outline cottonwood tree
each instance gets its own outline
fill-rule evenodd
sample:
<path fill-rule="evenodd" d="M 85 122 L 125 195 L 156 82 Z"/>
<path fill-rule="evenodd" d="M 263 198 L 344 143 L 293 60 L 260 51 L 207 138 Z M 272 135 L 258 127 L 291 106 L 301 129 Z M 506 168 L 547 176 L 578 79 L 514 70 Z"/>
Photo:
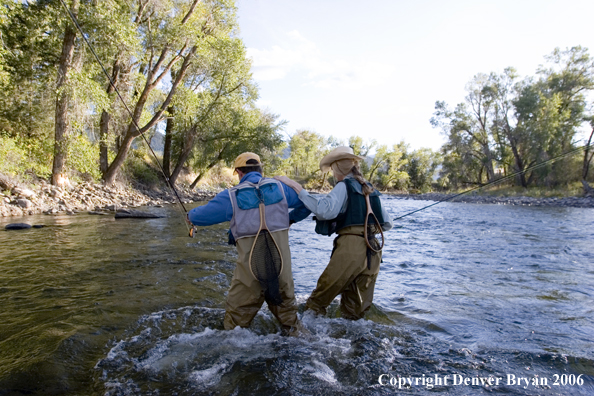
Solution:
<path fill-rule="evenodd" d="M 7 50 L 4 46 L 0 46 L 0 88 L 4 89 L 7 85 L 9 81 L 9 75 L 6 69 L 6 63 L 5 58 L 7 54 Z M 0 0 L 0 26 L 5 26 L 7 22 L 7 13 L 8 15 L 7 3 L 11 0 Z"/>
<path fill-rule="evenodd" d="M 245 49 L 241 40 L 234 38 L 222 39 L 210 46 L 210 53 L 203 55 L 201 61 L 188 71 L 184 85 L 180 89 L 171 109 L 172 116 L 168 121 L 166 131 L 166 146 L 164 156 L 167 169 L 170 162 L 167 158 L 175 154 L 176 162 L 169 179 L 175 184 L 182 168 L 187 162 L 196 146 L 215 139 L 226 140 L 242 137 L 237 133 L 220 129 L 221 121 L 230 116 L 248 114 L 257 97 L 257 90 L 251 79 L 250 63 L 246 58 Z"/>
<path fill-rule="evenodd" d="M 46 1 L 10 2 L 6 9 L 10 18 L 2 28 L 2 36 L 9 55 L 6 59 L 11 82 L 7 88 L 10 94 L 2 96 L 2 127 L 10 136 L 19 137 L 26 145 L 40 151 L 33 154 L 41 161 L 53 158 L 52 181 L 57 184 L 68 167 L 69 141 L 74 133 L 81 135 L 91 131 L 94 125 L 90 109 L 99 109 L 104 106 L 98 78 L 100 68 L 92 61 L 88 61 L 89 53 L 61 2 L 56 0 Z M 67 3 L 82 27 L 93 33 L 88 39 L 111 37 L 108 32 L 117 28 L 114 19 L 119 2 L 115 0 L 107 0 L 100 2 L 81 2 L 77 0 Z M 99 53 L 109 52 L 109 43 L 99 42 Z"/>
<path fill-rule="evenodd" d="M 67 145 L 67 135 L 69 128 L 69 108 L 72 97 L 72 93 L 66 88 L 70 78 L 69 74 L 73 66 L 73 61 L 77 31 L 75 26 L 66 20 L 61 54 L 58 65 L 58 72 L 56 86 L 57 94 L 55 108 L 55 130 L 54 153 L 51 182 L 54 185 L 62 185 L 67 179 L 64 173 L 64 168 L 68 150 Z M 69 12 L 76 18 L 78 15 L 80 2 L 77 0 L 71 0 Z"/>
<path fill-rule="evenodd" d="M 569 180 L 570 160 L 533 169 L 534 165 L 556 158 L 575 147 L 576 133 L 586 120 L 585 110 L 587 103 L 585 94 L 594 88 L 594 62 L 585 48 L 574 47 L 563 51 L 557 49 L 546 58 L 547 64 L 539 68 L 537 77 L 529 78 L 519 81 L 514 68 L 508 68 L 501 74 L 492 73 L 487 77 L 481 75 L 470 84 L 471 90 L 466 102 L 457 106 L 453 112 L 442 102 L 437 102 L 432 124 L 442 129 L 448 137 L 448 142 L 441 148 L 444 160 L 442 178 L 452 184 L 469 183 L 483 184 L 497 176 L 490 167 L 493 163 L 506 174 L 517 173 L 518 184 L 525 188 L 536 182 L 543 185 L 558 184 Z"/>
<path fill-rule="evenodd" d="M 582 167 L 582 183 L 585 195 L 592 195 L 594 192 L 590 186 L 587 180 L 590 166 L 594 155 L 594 150 L 592 150 L 592 145 L 594 134 L 594 117 L 589 118 L 591 130 L 589 137 L 585 146 L 584 151 Z"/>
<path fill-rule="evenodd" d="M 327 153 L 326 142 L 325 138 L 319 134 L 310 130 L 302 129 L 293 134 L 289 142 L 290 155 L 287 161 L 287 174 L 292 177 L 302 180 L 309 180 L 320 175 L 319 163 L 321 158 Z"/>
<path fill-rule="evenodd" d="M 115 157 L 104 175 L 105 184 L 110 184 L 114 182 L 119 169 L 123 164 L 134 140 L 142 134 L 146 133 L 166 117 L 166 112 L 178 88 L 182 85 L 188 71 L 209 47 L 214 42 L 220 37 L 228 37 L 235 30 L 235 9 L 232 1 L 216 0 L 205 1 L 193 0 L 159 1 L 139 0 L 138 5 L 137 18 L 140 23 L 138 31 L 144 50 L 144 56 L 138 63 L 134 84 L 137 93 L 134 97 L 132 116 Z"/>
<path fill-rule="evenodd" d="M 558 156 L 574 147 L 574 139 L 578 129 L 585 120 L 586 98 L 585 93 L 594 88 L 594 61 L 583 47 L 575 47 L 562 51 L 557 49 L 546 58 L 548 65 L 539 67 L 537 80 L 527 79 L 520 85 L 518 98 L 514 102 L 517 124 L 508 134 L 508 142 L 514 151 L 516 157 L 517 171 L 525 172 L 531 166 Z M 534 171 L 521 178 L 522 186 L 527 187 L 538 178 L 542 183 L 555 167 L 550 166 Z M 557 167 L 557 179 L 567 179 L 567 172 Z"/>
<path fill-rule="evenodd" d="M 434 117 L 430 120 L 433 126 L 441 128 L 448 138 L 448 144 L 444 147 L 445 155 L 452 153 L 456 157 L 464 160 L 461 164 L 475 172 L 468 172 L 469 182 L 480 184 L 493 181 L 495 177 L 495 171 L 496 157 L 494 153 L 495 142 L 490 132 L 490 127 L 494 122 L 495 110 L 494 112 L 495 100 L 491 86 L 494 75 L 477 74 L 466 87 L 467 94 L 465 103 L 459 103 L 453 111 L 448 108 L 445 102 L 436 101 Z"/>
<path fill-rule="evenodd" d="M 348 146 L 352 148 L 354 154 L 364 157 L 368 157 L 368 156 L 371 151 L 377 144 L 376 140 L 365 141 L 359 136 L 356 135 L 349 138 Z M 360 166 L 361 172 L 365 177 L 369 178 L 369 165 L 366 160 L 360 161 Z"/>
<path fill-rule="evenodd" d="M 440 156 L 432 150 L 428 148 L 420 148 L 404 155 L 407 162 L 404 166 L 404 169 L 409 177 L 408 183 L 410 188 L 418 191 L 425 192 L 430 191 L 436 169 L 440 165 L 441 161 Z"/>
<path fill-rule="evenodd" d="M 28 3 L 6 2 L 7 22 L 1 25 L 2 47 L 6 48 L 4 69 L 8 74 L 8 80 L 4 95 L 0 95 L 0 115 L 2 132 L 10 137 L 28 140 L 44 141 L 53 130 L 54 111 L 48 111 L 50 108 L 55 111 L 55 86 L 58 64 L 62 43 L 60 26 L 56 26 L 56 21 L 62 21 L 63 10 L 51 3 L 43 5 L 36 2 Z"/>
<path fill-rule="evenodd" d="M 230 109 L 226 112 L 219 112 L 210 126 L 211 130 L 209 136 L 203 136 L 195 152 L 193 169 L 199 173 L 189 187 L 193 188 L 211 168 L 221 163 L 231 164 L 234 159 L 241 153 L 247 151 L 259 153 L 262 159 L 267 158 L 266 154 L 274 152 L 282 143 L 282 137 L 279 130 L 284 126 L 284 121 L 278 121 L 278 116 L 261 110 L 255 107 L 247 109 L 243 108 Z"/>
<path fill-rule="evenodd" d="M 374 180 L 386 189 L 393 188 L 400 189 L 404 189 L 408 183 L 409 177 L 408 173 L 405 171 L 405 167 L 408 162 L 406 155 L 408 148 L 407 144 L 402 141 L 393 145 L 391 150 L 386 146 L 380 146 L 377 150 L 371 167 L 371 171 L 369 180 L 373 182 Z"/>

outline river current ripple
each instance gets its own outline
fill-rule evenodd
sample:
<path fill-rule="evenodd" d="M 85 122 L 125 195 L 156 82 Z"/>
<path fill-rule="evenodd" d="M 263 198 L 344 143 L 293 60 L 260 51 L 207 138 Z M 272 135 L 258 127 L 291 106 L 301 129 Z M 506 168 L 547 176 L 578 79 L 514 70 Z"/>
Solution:
<path fill-rule="evenodd" d="M 312 335 L 301 338 L 284 338 L 268 309 L 261 310 L 250 329 L 221 330 L 225 297 L 235 264 L 236 251 L 226 243 L 226 224 L 201 228 L 195 239 L 188 239 L 178 207 L 144 209 L 168 214 L 166 218 L 145 220 L 129 219 L 116 220 L 111 216 L 34 216 L 24 219 L 45 228 L 0 233 L 0 395 L 358 395 L 429 394 L 594 395 L 594 243 L 594 209 L 444 203 L 399 220 L 394 230 L 386 233 L 386 245 L 373 306 L 364 320 L 354 322 L 340 319 L 337 299 L 330 307 L 328 318 L 317 318 L 302 310 L 328 260 L 332 247 L 332 238 L 315 235 L 311 218 L 292 226 L 290 237 L 295 284 L 302 321 Z M 384 196 L 382 200 L 394 218 L 432 203 Z M 9 220 L 1 219 L 2 228 Z"/>

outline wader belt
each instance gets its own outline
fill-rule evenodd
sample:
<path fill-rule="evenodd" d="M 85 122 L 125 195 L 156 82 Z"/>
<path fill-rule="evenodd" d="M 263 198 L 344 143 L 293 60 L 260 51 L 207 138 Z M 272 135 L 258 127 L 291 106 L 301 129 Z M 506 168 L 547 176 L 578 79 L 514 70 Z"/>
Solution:
<path fill-rule="evenodd" d="M 342 236 L 348 235 L 362 237 L 360 238 L 365 238 L 365 236 L 361 234 L 351 233 L 343 233 L 341 234 L 340 234 L 334 239 L 333 244 L 333 249 L 331 254 L 331 258 L 332 256 L 337 247 L 337 240 Z M 375 255 L 377 253 L 371 249 L 368 246 L 366 250 L 367 266 L 368 270 L 372 269 L 371 268 L 371 257 Z"/>

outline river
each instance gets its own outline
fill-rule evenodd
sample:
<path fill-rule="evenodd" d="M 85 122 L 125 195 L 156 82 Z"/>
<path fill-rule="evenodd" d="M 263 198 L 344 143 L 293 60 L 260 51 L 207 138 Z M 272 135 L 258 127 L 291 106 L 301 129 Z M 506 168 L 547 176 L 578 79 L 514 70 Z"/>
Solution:
<path fill-rule="evenodd" d="M 353 322 L 339 318 L 337 300 L 323 319 L 303 312 L 304 303 L 329 259 L 333 238 L 315 235 L 312 218 L 291 226 L 291 246 L 296 290 L 302 321 L 312 335 L 301 338 L 280 337 L 278 325 L 268 310 L 263 308 L 249 329 L 222 330 L 224 301 L 235 264 L 235 248 L 226 244 L 226 224 L 201 228 L 194 239 L 188 238 L 179 207 L 145 208 L 168 216 L 146 220 L 87 215 L 32 216 L 17 220 L 46 226 L 39 229 L 0 231 L 0 395 L 357 395 L 428 394 L 594 395 L 594 209 L 444 203 L 396 221 L 396 228 L 386 234 L 384 257 L 372 307 L 365 320 Z M 432 203 L 381 197 L 394 218 Z M 1 228 L 16 219 L 0 219 Z"/>

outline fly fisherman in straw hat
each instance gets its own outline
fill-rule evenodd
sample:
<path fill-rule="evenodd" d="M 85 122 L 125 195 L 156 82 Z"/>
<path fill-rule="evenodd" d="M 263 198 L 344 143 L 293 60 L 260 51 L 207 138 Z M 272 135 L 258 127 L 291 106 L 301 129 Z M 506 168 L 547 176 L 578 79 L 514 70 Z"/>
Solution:
<path fill-rule="evenodd" d="M 283 335 L 297 335 L 301 328 L 297 315 L 297 307 L 295 302 L 288 231 L 291 223 L 301 221 L 311 213 L 299 199 L 295 191 L 277 180 L 262 177 L 262 166 L 259 156 L 253 153 L 246 152 L 238 156 L 234 163 L 234 169 L 240 181 L 238 185 L 218 194 L 205 205 L 192 209 L 188 214 L 188 220 L 192 225 L 205 226 L 230 221 L 229 239 L 231 244 L 236 244 L 238 254 L 237 265 L 232 279 L 225 306 L 224 328 L 228 330 L 237 326 L 248 327 L 265 300 L 270 310 L 281 324 Z M 290 213 L 288 208 L 295 208 Z"/>
<path fill-rule="evenodd" d="M 365 158 L 355 155 L 350 147 L 336 147 L 320 161 L 320 168 L 323 173 L 332 170 L 334 177 L 339 181 L 328 195 L 319 199 L 312 196 L 297 183 L 285 176 L 275 178 L 295 189 L 305 206 L 317 216 L 316 232 L 325 235 L 338 234 L 334 241 L 334 247 L 330 261 L 318 281 L 316 287 L 307 301 L 307 308 L 318 314 L 324 315 L 327 307 L 337 295 L 341 294 L 341 314 L 343 318 L 355 320 L 362 318 L 372 304 L 374 288 L 381 261 L 381 249 L 383 245 L 383 231 L 389 231 L 393 226 L 391 219 L 381 204 L 378 192 L 361 175 L 359 161 Z M 374 219 L 376 226 L 372 227 L 373 221 L 369 222 L 370 228 L 365 227 L 367 217 Z M 382 233 L 381 245 L 372 234 Z"/>

